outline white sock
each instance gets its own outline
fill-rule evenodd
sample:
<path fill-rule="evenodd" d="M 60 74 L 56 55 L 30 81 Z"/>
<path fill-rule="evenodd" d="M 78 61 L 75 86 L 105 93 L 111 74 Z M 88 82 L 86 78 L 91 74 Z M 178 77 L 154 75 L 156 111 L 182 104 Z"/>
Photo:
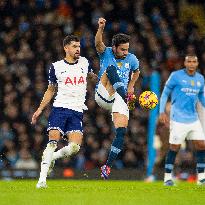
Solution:
<path fill-rule="evenodd" d="M 202 173 L 198 173 L 198 181 L 203 180 L 201 179 L 205 179 L 205 173 L 204 172 Z"/>
<path fill-rule="evenodd" d="M 172 173 L 165 173 L 164 178 L 164 182 L 169 181 L 167 180 L 172 180 Z"/>
<path fill-rule="evenodd" d="M 46 181 L 47 175 L 52 159 L 53 154 L 55 150 L 57 147 L 57 143 L 56 141 L 52 141 L 48 143 L 46 148 L 43 153 L 41 165 L 41 170 L 40 174 L 39 181 Z"/>
<path fill-rule="evenodd" d="M 80 149 L 80 145 L 77 144 L 73 142 L 71 142 L 68 144 L 69 145 L 62 148 L 56 152 L 53 153 L 52 160 L 55 160 L 61 158 L 68 157 L 77 153 Z"/>

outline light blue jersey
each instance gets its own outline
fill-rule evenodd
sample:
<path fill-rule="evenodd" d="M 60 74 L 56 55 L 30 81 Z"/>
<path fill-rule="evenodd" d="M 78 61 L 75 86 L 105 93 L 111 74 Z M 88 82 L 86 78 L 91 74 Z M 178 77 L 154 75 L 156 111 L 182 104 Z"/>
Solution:
<path fill-rule="evenodd" d="M 190 123 L 194 122 L 198 119 L 198 115 L 196 109 L 196 104 L 198 100 L 202 103 L 203 107 L 205 107 L 204 84 L 204 77 L 200 74 L 197 72 L 192 76 L 187 74 L 186 69 L 181 69 L 183 70 L 176 71 L 171 74 L 165 85 L 160 101 L 160 113 L 164 113 L 166 104 L 168 98 L 170 93 L 171 93 L 171 111 L 170 116 L 171 120 L 178 122 L 185 123 Z"/>
<path fill-rule="evenodd" d="M 98 75 L 99 81 L 100 79 L 107 68 L 108 66 L 112 65 L 116 67 L 117 68 L 117 72 L 120 78 L 124 85 L 124 88 L 127 90 L 128 83 L 130 75 L 130 71 L 135 71 L 139 69 L 139 61 L 134 54 L 128 53 L 128 55 L 123 59 L 116 59 L 111 47 L 106 47 L 104 52 L 100 54 L 99 53 L 100 61 L 100 71 Z"/>

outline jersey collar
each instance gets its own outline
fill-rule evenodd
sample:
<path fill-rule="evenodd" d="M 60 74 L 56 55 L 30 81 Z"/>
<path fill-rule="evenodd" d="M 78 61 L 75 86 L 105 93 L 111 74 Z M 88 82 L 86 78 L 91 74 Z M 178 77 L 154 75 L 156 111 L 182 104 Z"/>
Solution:
<path fill-rule="evenodd" d="M 195 76 L 197 71 L 194 71 L 196 72 L 192 75 L 188 74 L 187 70 L 188 69 L 184 68 L 184 71 L 188 76 L 193 77 Z"/>
<path fill-rule="evenodd" d="M 64 59 L 64 61 L 66 64 L 73 65 L 78 63 L 78 59 L 76 62 L 72 63 L 70 63 Z"/>

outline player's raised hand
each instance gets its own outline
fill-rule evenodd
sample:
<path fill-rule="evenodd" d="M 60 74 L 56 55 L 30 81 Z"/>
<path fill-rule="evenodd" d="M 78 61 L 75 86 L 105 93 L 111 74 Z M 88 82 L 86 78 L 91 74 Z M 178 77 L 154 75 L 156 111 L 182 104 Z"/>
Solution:
<path fill-rule="evenodd" d="M 36 124 L 38 118 L 42 112 L 43 111 L 39 109 L 38 108 L 34 114 L 33 113 L 31 124 Z"/>
<path fill-rule="evenodd" d="M 99 28 L 104 29 L 106 22 L 106 20 L 105 19 L 101 17 L 100 19 L 99 17 L 98 24 Z"/>
<path fill-rule="evenodd" d="M 159 121 L 167 126 L 168 126 L 169 122 L 169 121 L 168 117 L 166 113 L 161 113 L 159 117 Z"/>

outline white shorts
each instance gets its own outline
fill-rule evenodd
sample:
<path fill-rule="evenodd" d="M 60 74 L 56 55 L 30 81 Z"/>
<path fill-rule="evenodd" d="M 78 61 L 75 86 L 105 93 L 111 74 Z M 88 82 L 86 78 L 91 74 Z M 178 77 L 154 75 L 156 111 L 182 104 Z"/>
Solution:
<path fill-rule="evenodd" d="M 116 112 L 124 115 L 128 117 L 129 120 L 129 110 L 127 105 L 119 94 L 116 91 L 111 97 L 105 87 L 103 86 L 101 82 L 99 82 L 99 84 L 95 94 L 95 100 L 99 106 L 111 112 L 112 113 Z"/>
<path fill-rule="evenodd" d="M 182 123 L 177 122 L 173 121 L 170 122 L 170 132 L 169 143 L 172 144 L 181 144 L 183 143 L 185 139 L 190 140 L 205 140 L 205 136 L 203 132 L 203 130 L 201 124 L 199 120 L 196 121 L 188 124 Z"/>

